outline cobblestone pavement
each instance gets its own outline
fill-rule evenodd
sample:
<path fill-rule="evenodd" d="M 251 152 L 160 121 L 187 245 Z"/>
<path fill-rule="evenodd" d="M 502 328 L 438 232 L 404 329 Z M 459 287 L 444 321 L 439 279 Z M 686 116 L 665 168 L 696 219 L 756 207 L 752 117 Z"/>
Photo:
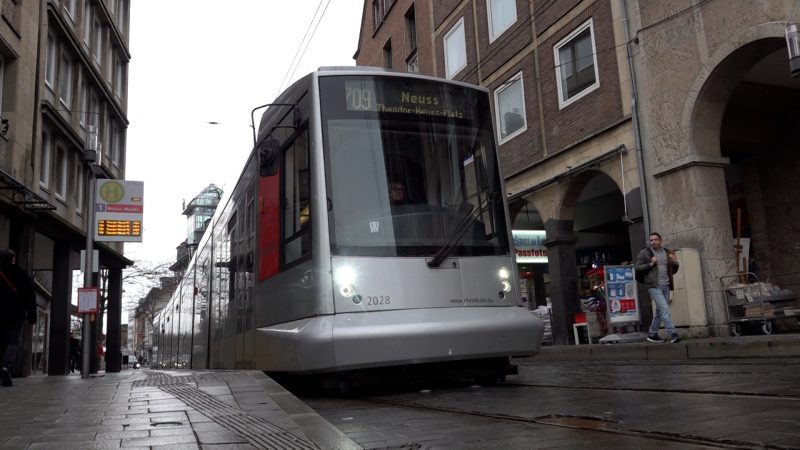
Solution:
<path fill-rule="evenodd" d="M 511 449 L 572 448 L 772 448 L 777 449 L 800 448 L 800 359 L 779 359 L 639 362 L 541 362 L 532 360 L 517 360 L 521 373 L 494 387 L 453 384 L 405 392 L 346 398 L 302 397 L 305 402 L 352 439 L 366 448 L 398 448 L 465 449 L 506 448 Z"/>
<path fill-rule="evenodd" d="M 157 372 L 128 370 L 120 373 L 103 375 L 83 379 L 78 376 L 41 376 L 16 379 L 14 387 L 0 388 L 0 449 L 104 449 L 108 448 L 231 449 L 285 449 L 358 448 L 355 444 L 264 374 L 257 371 Z"/>

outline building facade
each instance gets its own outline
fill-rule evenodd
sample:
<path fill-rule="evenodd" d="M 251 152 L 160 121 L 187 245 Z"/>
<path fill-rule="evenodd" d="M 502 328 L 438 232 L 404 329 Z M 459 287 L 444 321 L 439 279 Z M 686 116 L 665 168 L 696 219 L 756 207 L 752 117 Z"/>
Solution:
<path fill-rule="evenodd" d="M 797 194 L 789 182 L 795 171 L 789 151 L 798 116 L 790 111 L 798 90 L 797 80 L 790 78 L 783 35 L 787 22 L 800 20 L 796 1 L 728 2 L 721 0 L 661 2 L 626 0 L 367 0 L 364 7 L 356 64 L 409 71 L 409 29 L 414 29 L 418 72 L 484 86 L 491 91 L 502 167 L 505 175 L 514 231 L 546 231 L 543 247 L 547 260 L 517 259 L 533 304 L 552 303 L 554 339 L 558 344 L 572 342 L 572 326 L 581 301 L 593 295 L 592 267 L 629 263 L 645 244 L 648 231 L 660 231 L 669 247 L 685 249 L 687 272 L 680 275 L 677 308 L 693 311 L 677 324 L 693 335 L 726 335 L 728 331 L 720 278 L 736 273 L 735 235 L 752 241 L 747 267 L 767 276 L 785 276 L 785 286 L 795 285 L 796 246 L 781 246 L 789 232 Z M 652 312 L 647 292 L 639 291 L 640 318 L 648 326 Z M 780 166 L 788 177 L 765 177 Z M 418 21 L 409 27 L 409 10 Z M 737 210 L 744 219 L 731 221 Z M 768 155 L 757 149 L 770 147 Z"/>
<path fill-rule="evenodd" d="M 70 302 L 74 291 L 73 270 L 80 269 L 80 250 L 85 248 L 88 223 L 87 207 L 89 170 L 93 170 L 98 177 L 124 179 L 125 169 L 127 114 L 127 92 L 129 9 L 129 0 L 62 0 L 32 1 L 4 0 L 0 12 L 0 73 L 2 77 L 0 140 L 0 245 L 16 250 L 20 266 L 33 275 L 36 283 L 39 319 L 32 332 L 34 348 L 26 348 L 19 366 L 23 373 L 30 373 L 32 354 L 40 360 L 33 368 L 51 374 L 64 374 L 67 370 L 69 346 L 70 318 L 75 312 Z M 109 348 L 119 348 L 122 268 L 131 263 L 123 255 L 122 244 L 98 244 L 100 268 L 107 277 Z M 91 125 L 98 131 L 98 161 L 93 167 L 86 163 L 87 131 Z M 117 355 L 112 350 L 107 357 L 107 367 L 111 370 L 118 366 Z"/>

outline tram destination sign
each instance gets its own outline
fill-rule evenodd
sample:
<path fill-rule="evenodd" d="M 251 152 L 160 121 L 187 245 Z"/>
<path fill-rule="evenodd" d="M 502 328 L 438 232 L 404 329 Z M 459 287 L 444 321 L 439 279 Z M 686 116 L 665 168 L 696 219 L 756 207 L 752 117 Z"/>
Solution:
<path fill-rule="evenodd" d="M 441 85 L 411 84 L 400 84 L 384 83 L 377 85 L 381 88 L 376 89 L 376 84 L 370 81 L 356 80 L 347 80 L 345 84 L 345 92 L 346 110 L 351 111 L 365 111 L 439 117 L 454 119 L 469 119 L 469 108 L 465 106 L 464 95 L 449 95 Z"/>
<path fill-rule="evenodd" d="M 107 242 L 142 242 L 143 198 L 143 182 L 107 179 L 97 180 L 96 191 L 94 232 L 96 241 Z"/>

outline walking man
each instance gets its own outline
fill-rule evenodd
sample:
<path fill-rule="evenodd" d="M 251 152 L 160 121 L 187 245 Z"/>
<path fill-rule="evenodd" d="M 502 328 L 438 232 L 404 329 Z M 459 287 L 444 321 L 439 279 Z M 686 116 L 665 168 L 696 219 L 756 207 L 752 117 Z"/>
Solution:
<path fill-rule="evenodd" d="M 0 355 L 3 359 L 0 369 L 0 384 L 5 387 L 13 386 L 11 377 L 16 364 L 20 335 L 25 318 L 32 324 L 36 322 L 36 307 L 35 294 L 30 277 L 16 265 L 16 254 L 10 249 L 0 254 Z"/>
<path fill-rule="evenodd" d="M 666 331 L 670 336 L 670 342 L 675 343 L 681 341 L 671 318 L 668 301 L 670 296 L 670 292 L 673 288 L 673 276 L 680 268 L 674 251 L 662 246 L 662 237 L 658 232 L 652 232 L 649 237 L 650 245 L 639 252 L 634 265 L 636 272 L 644 275 L 643 284 L 647 287 L 649 295 L 657 307 L 650 327 L 647 339 L 650 342 L 666 342 L 659 336 L 658 331 L 662 321 Z"/>

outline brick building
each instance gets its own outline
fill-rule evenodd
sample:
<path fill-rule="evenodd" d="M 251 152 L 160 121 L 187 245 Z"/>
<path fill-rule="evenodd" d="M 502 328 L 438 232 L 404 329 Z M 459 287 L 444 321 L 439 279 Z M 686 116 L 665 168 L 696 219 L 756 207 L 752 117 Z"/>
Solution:
<path fill-rule="evenodd" d="M 798 11 L 793 1 L 736 2 L 736 8 L 721 0 L 669 3 L 628 0 L 367 0 L 364 4 L 361 33 L 355 58 L 358 65 L 381 66 L 403 71 L 418 68 L 418 72 L 488 87 L 492 95 L 497 135 L 514 230 L 546 231 L 547 263 L 517 262 L 536 303 L 552 302 L 555 343 L 571 342 L 573 315 L 579 310 L 579 298 L 591 296 L 591 282 L 584 275 L 591 266 L 630 262 L 645 244 L 648 230 L 660 231 L 669 247 L 688 249 L 680 253 L 685 267 L 672 309 L 679 326 L 692 335 L 727 334 L 724 300 L 719 291 L 719 278 L 736 272 L 733 234 L 753 238 L 750 266 L 767 275 L 779 272 L 768 264 L 778 261 L 785 272 L 798 272 L 796 250 L 774 243 L 790 232 L 788 225 L 796 214 L 797 192 L 788 180 L 797 173 L 788 150 L 759 155 L 757 141 L 775 148 L 787 148 L 795 140 L 797 116 L 789 111 L 798 93 L 797 80 L 789 77 L 782 34 L 787 22 L 798 21 Z M 747 230 L 732 226 L 730 216 L 746 196 Z M 640 301 L 640 315 L 646 326 L 652 315 L 650 301 Z M 781 166 L 786 174 L 772 179 L 765 175 Z M 800 277 L 784 283 L 800 287 Z M 648 299 L 647 292 L 639 292 L 640 299 Z M 789 213 L 785 218 L 772 207 Z M 756 159 L 758 170 L 749 165 Z"/>
<path fill-rule="evenodd" d="M 92 166 L 98 177 L 123 179 L 125 172 L 127 91 L 129 0 L 63 0 L 29 1 L 3 0 L 0 14 L 0 76 L 2 80 L 0 139 L 0 247 L 16 250 L 19 265 L 33 275 L 36 283 L 39 318 L 33 330 L 24 330 L 29 344 L 32 331 L 34 349 L 26 348 L 19 366 L 23 373 L 30 373 L 32 352 L 39 359 L 34 366 L 51 374 L 65 374 L 67 370 L 71 314 L 75 313 L 71 304 L 73 271 L 80 267 L 80 251 L 85 247 L 88 224 L 86 184 L 90 166 L 84 161 L 88 144 L 87 131 L 91 125 L 98 130 L 99 152 L 98 164 Z M 122 244 L 98 245 L 101 269 L 108 274 L 109 348 L 119 348 L 122 268 L 131 263 L 123 255 Z M 108 352 L 108 368 L 118 367 L 117 353 Z"/>

